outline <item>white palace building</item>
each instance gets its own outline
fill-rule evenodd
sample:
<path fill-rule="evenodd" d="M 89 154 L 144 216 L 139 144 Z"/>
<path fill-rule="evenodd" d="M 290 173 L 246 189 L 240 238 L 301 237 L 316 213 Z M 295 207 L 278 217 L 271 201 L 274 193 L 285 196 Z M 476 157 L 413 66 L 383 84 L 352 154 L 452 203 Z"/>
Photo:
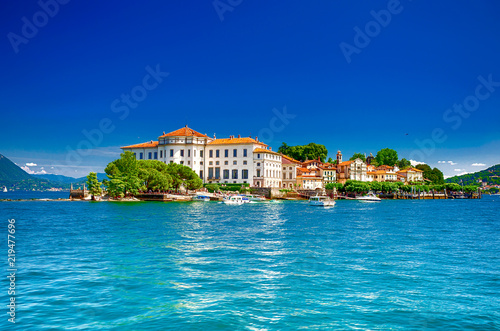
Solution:
<path fill-rule="evenodd" d="M 212 138 L 191 129 L 186 126 L 175 131 L 159 136 L 157 140 L 139 144 L 121 147 L 122 150 L 133 152 L 137 159 L 158 160 L 167 163 L 175 163 L 184 165 L 189 167 L 198 174 L 204 183 L 247 183 L 255 187 L 282 187 L 282 156 L 274 151 L 267 145 L 255 138 L 239 136 L 220 139 Z"/>

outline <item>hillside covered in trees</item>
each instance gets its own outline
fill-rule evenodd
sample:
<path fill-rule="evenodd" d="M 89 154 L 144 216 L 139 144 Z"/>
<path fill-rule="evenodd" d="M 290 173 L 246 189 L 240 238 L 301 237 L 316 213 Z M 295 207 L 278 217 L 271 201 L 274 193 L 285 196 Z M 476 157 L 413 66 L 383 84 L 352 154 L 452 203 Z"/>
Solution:
<path fill-rule="evenodd" d="M 485 182 L 489 185 L 500 185 L 500 163 L 484 170 L 469 174 L 458 176 L 451 177 L 445 180 L 448 183 L 463 183 L 463 185 L 470 185 L 475 183 L 479 180 Z"/>
<path fill-rule="evenodd" d="M 2 154 L 0 154 L 0 188 L 6 187 L 9 190 L 44 190 L 52 188 L 65 188 L 65 184 L 55 183 L 48 180 L 37 178 L 27 173 L 14 163 Z"/>

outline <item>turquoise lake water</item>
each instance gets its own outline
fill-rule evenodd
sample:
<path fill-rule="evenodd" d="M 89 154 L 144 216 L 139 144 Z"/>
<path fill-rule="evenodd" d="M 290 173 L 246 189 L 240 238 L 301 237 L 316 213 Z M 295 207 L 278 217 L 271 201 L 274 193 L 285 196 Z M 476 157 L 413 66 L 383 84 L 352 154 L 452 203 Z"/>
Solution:
<path fill-rule="evenodd" d="M 32 201 L 0 202 L 3 256 L 1 300 L 3 309 L 0 327 L 8 330 L 312 330 L 500 330 L 500 196 L 486 197 L 481 200 L 384 201 L 370 204 L 353 201 L 338 201 L 334 208 L 312 207 L 303 202 L 264 203 L 235 206 L 214 203 L 96 202 Z M 9 218 L 16 218 L 16 325 L 7 322 L 7 226 Z"/>

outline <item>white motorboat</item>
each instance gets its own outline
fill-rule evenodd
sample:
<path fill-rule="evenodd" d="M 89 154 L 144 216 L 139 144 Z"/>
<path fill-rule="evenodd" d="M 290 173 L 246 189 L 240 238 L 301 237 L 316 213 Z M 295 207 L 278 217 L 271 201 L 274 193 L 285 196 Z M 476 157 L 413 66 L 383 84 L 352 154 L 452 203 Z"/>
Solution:
<path fill-rule="evenodd" d="M 249 202 L 248 198 L 241 196 L 232 196 L 225 198 L 223 201 L 223 203 L 233 205 L 242 205 L 243 203 L 247 203 Z"/>
<path fill-rule="evenodd" d="M 245 196 L 247 197 L 249 201 L 258 202 L 266 201 L 266 198 L 263 196 L 258 195 L 246 194 Z"/>
<path fill-rule="evenodd" d="M 192 197 L 192 200 L 195 201 L 199 201 L 206 202 L 210 201 L 210 197 L 206 195 L 196 195 Z"/>
<path fill-rule="evenodd" d="M 379 202 L 382 200 L 374 194 L 372 193 L 368 193 L 367 195 L 359 197 L 356 197 L 356 201 L 357 200 L 361 202 Z"/>
<path fill-rule="evenodd" d="M 335 205 L 335 201 L 330 198 L 331 197 L 325 196 L 311 196 L 309 200 L 309 204 L 312 206 L 321 206 L 326 207 L 333 206 Z"/>

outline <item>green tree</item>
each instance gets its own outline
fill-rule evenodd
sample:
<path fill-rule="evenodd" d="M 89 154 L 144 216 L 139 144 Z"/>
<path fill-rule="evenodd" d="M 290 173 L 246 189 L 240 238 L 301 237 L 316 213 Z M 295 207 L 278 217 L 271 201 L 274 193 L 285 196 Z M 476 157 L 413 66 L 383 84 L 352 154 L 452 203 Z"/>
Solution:
<path fill-rule="evenodd" d="M 125 196 L 131 194 L 137 194 L 141 186 L 141 182 L 138 176 L 139 168 L 138 163 L 133 152 L 127 151 L 120 155 L 120 159 L 115 160 L 108 164 L 105 171 L 109 179 L 108 184 L 108 191 L 111 196 Z"/>
<path fill-rule="evenodd" d="M 343 184 L 339 183 L 329 183 L 325 185 L 325 189 L 329 190 L 333 190 L 334 188 L 338 190 L 342 189 L 343 188 Z"/>
<path fill-rule="evenodd" d="M 447 191 L 453 191 L 457 192 L 461 191 L 462 187 L 458 184 L 454 183 L 447 183 L 445 186 Z"/>
<path fill-rule="evenodd" d="M 334 162 L 334 160 L 330 157 L 329 156 L 327 163 L 333 164 Z"/>
<path fill-rule="evenodd" d="M 87 177 L 87 183 L 88 189 L 91 195 L 91 199 L 95 201 L 95 196 L 98 195 L 100 196 L 102 192 L 101 185 L 97 178 L 97 174 L 94 172 L 90 172 L 88 176 Z"/>
<path fill-rule="evenodd" d="M 429 179 L 432 183 L 437 184 L 444 184 L 444 176 L 442 172 L 437 168 L 432 169 L 429 165 L 425 164 L 420 164 L 416 166 L 416 168 L 423 171 L 424 180 L 425 179 Z"/>
<path fill-rule="evenodd" d="M 358 158 L 360 158 L 364 163 L 366 160 L 366 158 L 364 154 L 360 153 L 354 153 L 352 157 L 348 160 L 352 161 Z"/>
<path fill-rule="evenodd" d="M 203 182 L 194 171 L 190 168 L 186 166 L 174 163 L 167 164 L 167 171 L 172 178 L 172 187 L 178 190 L 182 186 L 188 190 L 192 190 L 200 188 L 203 186 Z"/>
<path fill-rule="evenodd" d="M 477 192 L 478 186 L 474 185 L 467 185 L 463 187 L 463 191 L 469 193 Z"/>
<path fill-rule="evenodd" d="M 387 165 L 392 167 L 393 166 L 398 162 L 398 154 L 395 150 L 387 148 L 385 148 L 379 151 L 378 151 L 376 156 L 375 159 L 378 165 Z"/>
<path fill-rule="evenodd" d="M 347 180 L 343 188 L 346 192 L 357 192 L 355 193 L 368 192 L 370 189 L 370 185 L 366 182 L 351 180 Z"/>
<path fill-rule="evenodd" d="M 382 190 L 382 184 L 380 182 L 374 181 L 370 183 L 370 187 L 372 191 L 378 192 Z"/>
<path fill-rule="evenodd" d="M 219 185 L 210 183 L 211 184 L 205 184 L 205 188 L 210 192 L 212 193 L 214 192 L 218 192 L 220 189 Z"/>
<path fill-rule="evenodd" d="M 382 188 L 381 188 L 383 192 L 387 193 L 391 193 L 396 191 L 400 188 L 394 183 L 390 182 L 382 182 Z"/>
<path fill-rule="evenodd" d="M 138 175 L 143 185 L 142 189 L 145 191 L 151 190 L 152 191 L 164 191 L 170 189 L 172 185 L 173 180 L 167 169 L 167 165 L 160 161 L 156 160 L 140 160 L 139 163 L 139 168 Z"/>
<path fill-rule="evenodd" d="M 322 162 L 325 162 L 328 152 L 325 146 L 318 144 L 314 143 L 310 143 L 306 145 L 288 146 L 284 141 L 280 147 L 279 146 L 278 152 L 293 158 L 300 161 L 311 160 L 315 160 L 319 157 Z"/>
<path fill-rule="evenodd" d="M 397 162 L 397 165 L 399 169 L 405 169 L 411 167 L 411 163 L 407 159 L 403 158 Z"/>

